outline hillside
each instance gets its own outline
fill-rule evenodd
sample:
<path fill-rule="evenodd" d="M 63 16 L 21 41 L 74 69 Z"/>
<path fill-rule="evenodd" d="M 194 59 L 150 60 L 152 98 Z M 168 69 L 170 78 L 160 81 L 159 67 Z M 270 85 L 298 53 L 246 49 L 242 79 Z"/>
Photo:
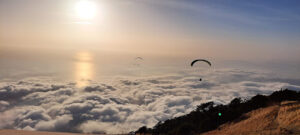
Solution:
<path fill-rule="evenodd" d="M 300 92 L 286 89 L 274 92 L 270 96 L 261 95 L 257 95 L 247 100 L 243 100 L 240 98 L 236 98 L 226 105 L 216 104 L 212 102 L 204 103 L 198 106 L 195 110 L 188 114 L 161 122 L 157 123 L 153 128 L 142 127 L 135 133 L 143 133 L 170 135 L 192 135 L 204 133 L 211 135 L 215 134 L 277 134 L 288 133 L 286 134 L 298 133 L 299 131 L 300 111 L 299 113 Z"/>
<path fill-rule="evenodd" d="M 244 119 L 240 121 L 227 123 L 221 126 L 217 129 L 200 135 L 230 135 L 234 134 L 236 135 L 240 134 L 247 135 L 255 135 L 260 134 L 269 135 L 267 134 L 274 135 L 280 135 L 289 134 L 300 135 L 300 101 L 284 101 L 279 105 L 275 105 L 264 108 L 258 109 L 250 112 L 242 116 Z"/>

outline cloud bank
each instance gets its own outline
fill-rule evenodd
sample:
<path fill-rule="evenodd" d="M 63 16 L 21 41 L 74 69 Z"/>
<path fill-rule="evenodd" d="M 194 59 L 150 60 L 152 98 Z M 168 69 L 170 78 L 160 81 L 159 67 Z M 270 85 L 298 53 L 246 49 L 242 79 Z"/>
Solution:
<path fill-rule="evenodd" d="M 32 130 L 93 133 L 127 133 L 136 129 L 144 125 L 153 126 L 159 121 L 163 121 L 167 119 L 180 116 L 188 113 L 201 103 L 211 101 L 219 103 L 227 103 L 236 97 L 242 97 L 247 98 L 257 94 L 268 94 L 276 90 L 287 88 L 300 91 L 300 79 L 283 78 L 279 78 L 267 73 L 252 71 L 251 72 L 234 69 L 219 69 L 212 72 L 207 72 L 202 74 L 203 81 L 199 82 L 199 74 L 191 71 L 185 71 L 175 74 L 169 74 L 162 76 L 150 76 L 142 78 L 121 78 L 116 79 L 110 84 L 105 84 L 100 82 L 92 81 L 90 85 L 79 89 L 74 82 L 61 83 L 46 81 L 39 79 L 27 79 L 16 82 L 0 82 L 0 128 L 6 128 Z"/>

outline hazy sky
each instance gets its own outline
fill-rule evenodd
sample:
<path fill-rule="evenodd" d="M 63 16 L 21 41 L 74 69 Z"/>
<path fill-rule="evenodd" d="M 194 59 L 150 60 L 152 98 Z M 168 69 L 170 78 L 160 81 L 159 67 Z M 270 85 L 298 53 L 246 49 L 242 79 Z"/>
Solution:
<path fill-rule="evenodd" d="M 140 56 L 146 58 L 145 65 L 151 65 L 157 68 L 162 65 L 181 68 L 188 65 L 190 61 L 196 58 L 205 58 L 213 61 L 215 67 L 227 67 L 231 68 L 235 66 L 259 69 L 266 69 L 281 73 L 289 72 L 290 75 L 297 76 L 300 72 L 300 2 L 296 0 L 282 1 L 271 1 L 251 0 L 247 1 L 219 0 L 110 0 L 0 0 L 0 74 L 6 77 L 16 73 L 10 69 L 18 71 L 33 73 L 51 71 L 73 74 L 84 67 L 87 74 L 100 73 L 91 69 L 104 70 L 100 74 L 111 72 L 119 74 L 115 71 L 108 71 L 103 69 L 109 69 L 123 67 L 129 67 L 134 57 Z M 81 61 L 79 57 L 88 55 L 91 65 L 74 65 L 74 61 Z M 162 72 L 162 68 L 155 72 Z"/>
<path fill-rule="evenodd" d="M 48 50 L 100 50 L 108 52 L 123 52 L 137 54 L 145 54 L 157 56 L 200 57 L 235 60 L 275 60 L 277 59 L 299 61 L 299 55 L 300 47 L 299 43 L 300 31 L 300 2 L 297 0 L 281 1 L 268 0 L 270 1 L 252 0 L 248 1 L 218 0 L 189 0 L 185 1 L 173 0 L 89 0 L 95 10 L 92 17 L 88 18 L 79 17 L 76 7 L 81 0 L 1 0 L 0 3 L 0 35 L 2 52 L 9 48 L 29 49 Z"/>

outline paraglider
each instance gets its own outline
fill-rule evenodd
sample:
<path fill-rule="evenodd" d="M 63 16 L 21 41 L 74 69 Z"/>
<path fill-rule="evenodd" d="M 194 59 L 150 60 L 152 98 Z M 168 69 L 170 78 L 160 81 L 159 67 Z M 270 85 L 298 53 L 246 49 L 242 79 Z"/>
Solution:
<path fill-rule="evenodd" d="M 134 59 L 135 61 L 133 65 L 138 66 L 142 65 L 140 64 L 145 60 L 141 57 L 137 57 Z"/>
<path fill-rule="evenodd" d="M 136 57 L 135 60 L 145 60 L 141 57 Z"/>
<path fill-rule="evenodd" d="M 207 60 L 203 59 L 197 59 L 191 62 L 191 66 L 192 68 L 194 64 L 199 61 L 200 62 L 204 62 L 208 64 L 210 66 L 212 66 L 211 62 Z M 200 78 L 199 81 L 202 81 L 202 78 Z"/>

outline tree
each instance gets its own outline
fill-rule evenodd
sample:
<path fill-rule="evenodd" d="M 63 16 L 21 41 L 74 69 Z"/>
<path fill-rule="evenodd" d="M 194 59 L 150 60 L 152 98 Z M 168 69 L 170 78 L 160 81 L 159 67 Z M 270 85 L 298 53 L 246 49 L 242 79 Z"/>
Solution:
<path fill-rule="evenodd" d="M 143 134 L 141 133 L 146 134 L 147 132 L 147 128 L 148 127 L 144 126 L 140 128 L 135 132 L 138 133 Z"/>

